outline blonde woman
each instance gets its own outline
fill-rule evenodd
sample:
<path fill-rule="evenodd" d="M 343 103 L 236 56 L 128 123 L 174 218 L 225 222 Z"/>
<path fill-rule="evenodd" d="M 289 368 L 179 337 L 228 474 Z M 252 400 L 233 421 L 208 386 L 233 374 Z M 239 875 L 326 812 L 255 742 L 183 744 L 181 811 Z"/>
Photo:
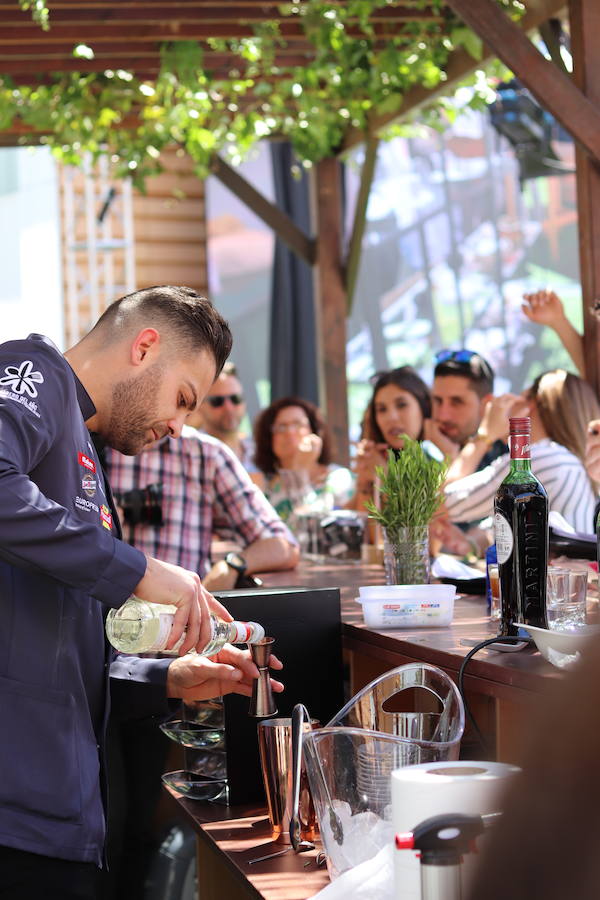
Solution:
<path fill-rule="evenodd" d="M 549 500 L 549 509 L 559 512 L 576 531 L 589 533 L 593 531 L 593 522 L 596 486 L 587 473 L 584 464 L 589 420 L 600 418 L 600 405 L 591 386 L 581 378 L 562 369 L 556 369 L 540 375 L 522 397 L 528 404 L 532 428 L 531 458 L 533 471 L 545 487 Z M 509 458 L 507 453 L 482 470 L 448 484 L 445 489 L 445 509 L 452 521 L 469 521 L 480 520 L 492 514 L 496 490 L 509 470 Z M 506 432 L 510 413 L 507 409 Z"/>

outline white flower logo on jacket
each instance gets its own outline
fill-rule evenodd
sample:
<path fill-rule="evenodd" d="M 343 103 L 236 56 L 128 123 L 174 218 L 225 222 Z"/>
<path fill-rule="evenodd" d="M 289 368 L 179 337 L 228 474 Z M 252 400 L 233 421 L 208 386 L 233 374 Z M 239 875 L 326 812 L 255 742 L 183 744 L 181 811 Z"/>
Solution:
<path fill-rule="evenodd" d="M 6 375 L 0 379 L 0 385 L 4 385 L 10 387 L 18 394 L 22 395 L 26 393 L 33 398 L 37 397 L 38 393 L 35 383 L 40 384 L 44 382 L 43 375 L 38 371 L 33 371 L 33 363 L 28 360 L 21 362 L 20 367 L 14 366 L 5 366 Z"/>

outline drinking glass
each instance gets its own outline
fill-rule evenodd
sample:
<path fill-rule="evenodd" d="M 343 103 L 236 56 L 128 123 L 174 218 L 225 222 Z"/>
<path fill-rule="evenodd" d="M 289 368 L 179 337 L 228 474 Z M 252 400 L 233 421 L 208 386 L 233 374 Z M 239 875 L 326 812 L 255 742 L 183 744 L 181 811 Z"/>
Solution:
<path fill-rule="evenodd" d="M 587 572 L 578 572 L 559 567 L 549 567 L 547 578 L 547 609 L 548 627 L 553 630 L 564 630 L 585 624 L 586 618 Z"/>
<path fill-rule="evenodd" d="M 490 618 L 493 621 L 499 621 L 501 617 L 501 597 L 500 590 L 499 569 L 498 565 L 493 563 L 488 565 L 488 575 L 490 586 L 491 599 Z"/>

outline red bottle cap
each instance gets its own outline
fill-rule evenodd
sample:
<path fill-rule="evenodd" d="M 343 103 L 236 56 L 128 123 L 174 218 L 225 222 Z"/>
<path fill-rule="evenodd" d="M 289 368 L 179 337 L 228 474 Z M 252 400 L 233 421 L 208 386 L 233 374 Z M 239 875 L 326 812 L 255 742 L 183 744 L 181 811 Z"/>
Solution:
<path fill-rule="evenodd" d="M 531 421 L 530 417 L 509 417 L 510 434 L 530 434 L 531 430 Z"/>

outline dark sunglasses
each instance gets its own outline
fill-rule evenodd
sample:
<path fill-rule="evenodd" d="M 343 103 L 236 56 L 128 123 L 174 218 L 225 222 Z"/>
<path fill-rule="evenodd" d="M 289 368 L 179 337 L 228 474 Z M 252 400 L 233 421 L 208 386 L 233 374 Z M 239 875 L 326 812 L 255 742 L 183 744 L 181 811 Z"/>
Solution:
<path fill-rule="evenodd" d="M 219 408 L 224 405 L 225 401 L 228 400 L 233 404 L 237 406 L 243 403 L 245 398 L 240 394 L 231 394 L 227 395 L 215 395 L 206 397 L 206 402 L 213 408 Z"/>

